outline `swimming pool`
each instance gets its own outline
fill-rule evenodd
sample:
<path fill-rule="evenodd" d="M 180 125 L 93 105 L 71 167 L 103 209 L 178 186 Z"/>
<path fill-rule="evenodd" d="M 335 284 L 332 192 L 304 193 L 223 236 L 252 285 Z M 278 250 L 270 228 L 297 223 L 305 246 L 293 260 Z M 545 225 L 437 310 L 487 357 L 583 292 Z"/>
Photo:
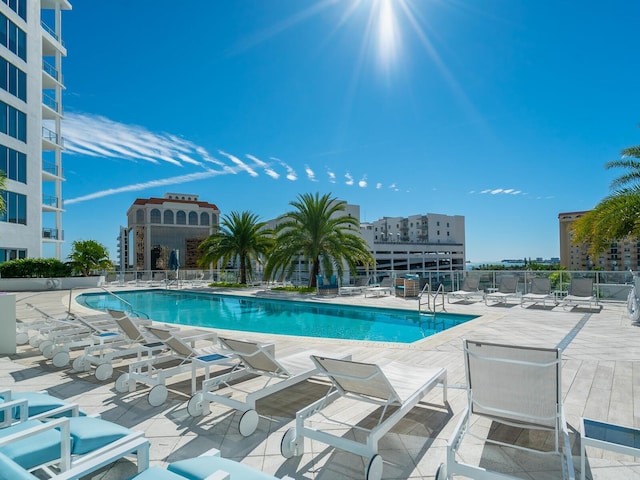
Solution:
<path fill-rule="evenodd" d="M 181 292 L 166 290 L 144 290 L 127 292 L 114 292 L 117 296 L 131 305 L 138 314 L 143 313 L 156 321 L 185 325 L 263 333 L 385 342 L 411 343 L 470 320 L 477 317 L 472 315 L 449 314 L 438 312 L 437 316 L 421 314 L 415 311 L 329 304 L 193 292 Z M 108 293 L 88 293 L 77 296 L 77 301 L 86 307 L 104 311 L 108 309 L 129 310 L 126 304 Z"/>

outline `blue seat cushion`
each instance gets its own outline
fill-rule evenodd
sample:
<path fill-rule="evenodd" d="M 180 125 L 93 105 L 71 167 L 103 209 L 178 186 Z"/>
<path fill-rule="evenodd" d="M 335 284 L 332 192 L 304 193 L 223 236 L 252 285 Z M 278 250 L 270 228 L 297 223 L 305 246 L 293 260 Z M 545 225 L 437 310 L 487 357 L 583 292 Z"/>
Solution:
<path fill-rule="evenodd" d="M 185 480 L 185 478 L 177 474 L 160 467 L 154 466 L 144 471 L 133 477 L 131 480 Z"/>
<path fill-rule="evenodd" d="M 37 478 L 8 457 L 1 453 L 0 454 L 0 480 L 37 480 Z"/>
<path fill-rule="evenodd" d="M 176 473 L 189 480 L 202 480 L 217 471 L 221 470 L 230 474 L 232 479 L 235 478 L 246 480 L 274 480 L 275 477 L 238 462 L 218 456 L 201 456 L 172 463 L 166 468 L 170 471 Z"/>
<path fill-rule="evenodd" d="M 0 447 L 0 452 L 12 460 L 25 469 L 30 469 L 42 464 L 50 462 L 60 458 L 60 432 L 54 429 L 50 429 L 39 433 L 35 436 L 28 437 L 11 443 L 7 445 Z M 0 430 L 0 435 L 5 436 L 26 430 L 42 424 L 40 420 L 29 420 L 4 428 Z"/>
<path fill-rule="evenodd" d="M 72 454 L 81 455 L 95 450 L 126 436 L 132 433 L 129 429 L 112 422 L 107 421 L 99 418 L 86 417 L 74 417 L 70 418 L 70 428 L 72 440 Z"/>
<path fill-rule="evenodd" d="M 61 399 L 45 393 L 23 392 L 24 393 L 13 394 L 11 399 L 20 400 L 24 399 L 27 400 L 29 416 L 38 415 L 47 411 L 67 405 L 67 403 Z M 17 409 L 14 413 L 14 417 L 18 419 L 18 412 Z"/>

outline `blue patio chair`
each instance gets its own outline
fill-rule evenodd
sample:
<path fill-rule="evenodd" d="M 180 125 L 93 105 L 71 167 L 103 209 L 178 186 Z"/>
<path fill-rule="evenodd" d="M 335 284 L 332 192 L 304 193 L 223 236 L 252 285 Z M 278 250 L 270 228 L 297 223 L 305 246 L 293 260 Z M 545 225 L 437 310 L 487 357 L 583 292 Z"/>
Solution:
<path fill-rule="evenodd" d="M 57 397 L 50 395 L 45 391 L 33 392 L 14 392 L 10 389 L 0 390 L 0 428 L 8 426 L 15 422 L 29 418 L 54 418 L 64 416 L 74 416 L 85 415 L 76 403 L 71 403 Z"/>

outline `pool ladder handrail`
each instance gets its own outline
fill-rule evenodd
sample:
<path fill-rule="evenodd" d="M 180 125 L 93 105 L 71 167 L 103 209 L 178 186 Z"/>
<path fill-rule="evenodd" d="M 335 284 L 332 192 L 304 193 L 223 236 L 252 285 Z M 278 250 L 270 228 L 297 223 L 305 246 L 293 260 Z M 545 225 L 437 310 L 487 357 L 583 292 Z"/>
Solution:
<path fill-rule="evenodd" d="M 144 312 L 139 312 L 134 309 L 132 304 L 127 301 L 113 292 L 109 291 L 108 289 L 103 286 L 100 286 L 101 289 L 118 300 L 119 301 L 129 307 L 129 311 L 136 316 L 139 317 L 143 316 L 146 319 L 150 319 L 149 315 Z"/>
<path fill-rule="evenodd" d="M 432 294 L 430 284 L 427 282 L 421 291 L 418 296 L 418 309 L 419 313 L 422 313 L 422 305 L 426 304 L 427 308 L 426 311 L 434 313 L 436 312 L 438 295 L 440 294 L 441 298 L 441 302 L 442 310 L 446 312 L 445 301 L 445 292 L 444 285 L 440 284 L 434 294 Z M 426 302 L 422 301 L 426 293 Z M 433 309 L 431 303 L 431 299 L 433 299 Z"/>

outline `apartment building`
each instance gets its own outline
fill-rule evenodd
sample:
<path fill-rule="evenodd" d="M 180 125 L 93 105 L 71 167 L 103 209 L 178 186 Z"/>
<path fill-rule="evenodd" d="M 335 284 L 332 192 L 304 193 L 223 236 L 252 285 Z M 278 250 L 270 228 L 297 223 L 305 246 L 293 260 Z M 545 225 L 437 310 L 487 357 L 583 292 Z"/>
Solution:
<path fill-rule="evenodd" d="M 220 211 L 216 205 L 207 202 L 199 201 L 199 195 L 175 193 L 167 193 L 161 198 L 137 198 L 127 212 L 128 226 L 121 228 L 119 243 L 119 259 L 121 270 L 165 270 L 169 268 L 169 257 L 172 251 L 176 252 L 182 269 L 199 269 L 198 261 L 200 254 L 197 246 L 219 227 Z"/>
<path fill-rule="evenodd" d="M 0 168 L 7 178 L 3 195 L 7 211 L 0 216 L 0 262 L 18 258 L 47 256 L 60 259 L 63 239 L 62 226 L 62 185 L 63 179 L 62 162 L 63 141 L 61 136 L 62 104 L 62 58 L 66 56 L 61 34 L 62 11 L 71 10 L 71 4 L 66 0 L 0 0 Z"/>
<path fill-rule="evenodd" d="M 435 271 L 464 270 L 466 261 L 465 244 L 465 217 L 458 215 L 451 216 L 440 214 L 429 213 L 412 215 L 408 217 L 384 217 L 374 222 L 361 224 L 361 234 L 368 243 L 376 262 L 376 270 L 415 271 Z"/>
<path fill-rule="evenodd" d="M 559 224 L 560 256 L 560 265 L 570 270 L 592 270 L 596 268 L 606 271 L 624 271 L 640 269 L 640 243 L 638 239 L 624 239 L 612 241 L 608 250 L 596 258 L 592 258 L 588 252 L 588 244 L 574 244 L 571 228 L 574 221 L 588 212 L 579 210 L 578 212 L 566 212 L 558 214 Z"/>

